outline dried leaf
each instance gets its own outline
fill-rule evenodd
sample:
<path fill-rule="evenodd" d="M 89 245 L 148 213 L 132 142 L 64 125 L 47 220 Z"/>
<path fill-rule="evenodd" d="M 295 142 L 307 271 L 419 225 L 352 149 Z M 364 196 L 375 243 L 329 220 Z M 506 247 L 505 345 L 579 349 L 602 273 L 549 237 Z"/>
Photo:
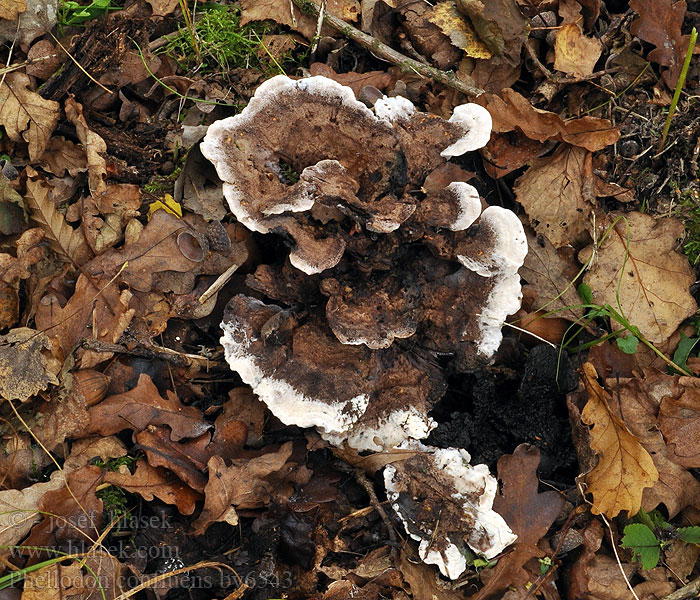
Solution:
<path fill-rule="evenodd" d="M 594 184 L 591 153 L 581 148 L 564 144 L 551 156 L 532 160 L 529 170 L 516 181 L 514 189 L 517 199 L 527 212 L 530 222 L 537 233 L 545 236 L 556 249 L 581 240 L 587 232 L 590 213 L 594 207 Z"/>
<path fill-rule="evenodd" d="M 486 3 L 482 0 L 457 0 L 457 9 L 462 13 L 468 16 L 480 38 L 496 57 L 500 57 L 507 62 L 514 65 L 519 65 L 522 46 L 526 38 L 528 21 L 523 16 L 513 0 L 490 0 Z"/>
<path fill-rule="evenodd" d="M 562 26 L 558 31 L 555 44 L 555 57 L 554 68 L 575 77 L 582 77 L 591 74 L 602 52 L 602 44 L 594 38 L 584 36 L 578 24 L 570 23 Z"/>
<path fill-rule="evenodd" d="M 638 437 L 641 444 L 650 454 L 659 473 L 659 479 L 653 487 L 645 488 L 642 498 L 642 507 L 649 512 L 661 503 L 665 504 L 670 519 L 689 505 L 698 505 L 700 496 L 700 482 L 682 466 L 683 462 L 676 462 L 672 446 L 667 447 L 664 439 L 666 432 L 657 421 L 660 405 L 671 399 L 676 400 L 686 389 L 679 385 L 679 376 L 671 376 L 654 369 L 645 369 L 642 378 L 621 379 L 617 377 L 606 380 L 606 386 L 611 392 L 610 407 L 620 417 L 632 434 Z M 695 388 L 689 388 L 690 395 L 696 397 Z"/>
<path fill-rule="evenodd" d="M 626 509 L 630 518 L 640 510 L 643 488 L 652 487 L 658 480 L 658 472 L 651 457 L 625 425 L 612 411 L 608 403 L 609 395 L 597 382 L 597 373 L 591 363 L 584 363 L 581 377 L 589 399 L 581 414 L 582 419 L 587 425 L 591 425 L 591 446 L 599 456 L 598 464 L 586 475 L 587 492 L 593 495 L 592 512 L 613 518 Z"/>
<path fill-rule="evenodd" d="M 648 54 L 648 60 L 668 68 L 662 72 L 663 79 L 670 89 L 674 89 L 678 80 L 687 48 L 689 37 L 681 35 L 681 27 L 686 11 L 686 2 L 669 0 L 630 0 L 630 7 L 639 14 L 639 18 L 632 22 L 630 26 L 630 32 L 644 41 L 654 45 L 655 49 Z"/>
<path fill-rule="evenodd" d="M 518 537 L 514 550 L 499 559 L 484 587 L 469 599 L 481 600 L 505 590 L 510 586 L 524 586 L 529 580 L 529 575 L 522 567 L 532 558 L 541 556 L 545 553 L 536 546 L 564 507 L 564 498 L 554 491 L 538 493 L 539 480 L 536 472 L 540 461 L 540 453 L 536 447 L 521 443 L 511 455 L 503 455 L 498 462 L 498 477 L 502 482 L 502 490 L 494 502 L 494 510 L 504 517 L 509 526 Z"/>
<path fill-rule="evenodd" d="M 700 466 L 700 446 L 698 442 L 700 438 L 700 390 L 693 379 L 682 378 L 682 382 L 688 381 L 688 385 L 683 387 L 680 394 L 667 395 L 661 400 L 658 425 L 668 445 L 669 458 L 675 462 L 688 468 L 696 468 Z"/>
<path fill-rule="evenodd" d="M 275 452 L 269 452 L 258 457 L 250 459 L 236 459 L 229 468 L 221 457 L 213 456 L 208 463 L 209 479 L 205 489 L 205 502 L 201 515 L 194 524 L 196 532 L 203 533 L 210 524 L 221 520 L 235 526 L 239 523 L 235 508 L 261 508 L 268 504 L 275 490 L 286 481 L 293 470 L 288 462 L 293 452 L 292 442 L 287 442 Z"/>
<path fill-rule="evenodd" d="M 466 55 L 473 58 L 491 59 L 492 53 L 488 46 L 478 37 L 472 26 L 457 10 L 456 5 L 452 2 L 442 2 L 435 5 L 430 12 L 428 16 L 428 20 L 439 27 L 445 35 L 449 37 L 454 46 L 464 51 Z"/>
<path fill-rule="evenodd" d="M 241 26 L 253 21 L 271 20 L 281 25 L 285 25 L 291 29 L 300 33 L 310 40 L 315 36 L 316 24 L 316 19 L 304 14 L 288 0 L 241 0 Z M 348 22 L 355 22 L 360 17 L 360 4 L 355 0 L 329 0 L 326 4 L 326 11 Z"/>
<path fill-rule="evenodd" d="M 576 291 L 576 277 L 578 270 L 573 248 L 567 247 L 555 249 L 545 236 L 534 234 L 530 227 L 524 226 L 528 244 L 528 253 L 520 270 L 520 274 L 527 283 L 530 289 L 535 291 L 537 295 L 533 308 L 538 310 L 543 307 L 547 311 L 562 309 L 557 315 L 576 322 L 583 314 L 583 308 L 570 308 L 583 303 Z"/>
<path fill-rule="evenodd" d="M 574 146 L 582 147 L 594 152 L 614 143 L 619 139 L 620 133 L 608 120 L 591 117 L 585 117 L 565 121 L 555 113 L 534 108 L 526 98 L 511 89 L 504 89 L 499 96 L 492 94 L 484 94 L 475 101 L 487 108 L 493 119 L 493 131 L 499 133 L 516 130 L 521 131 L 529 138 L 543 142 L 549 140 L 564 141 Z"/>
<path fill-rule="evenodd" d="M 34 220 L 39 223 L 50 240 L 55 251 L 64 259 L 78 265 L 84 265 L 92 256 L 92 252 L 88 246 L 84 236 L 80 230 L 75 230 L 67 224 L 63 215 L 57 211 L 55 206 L 50 197 L 50 185 L 36 173 L 30 166 L 26 167 L 27 179 L 26 183 L 27 191 L 25 198 L 28 207 Z"/>
<path fill-rule="evenodd" d="M 25 12 L 27 8 L 26 0 L 0 0 L 0 18 L 10 21 L 16 21 L 21 13 Z"/>
<path fill-rule="evenodd" d="M 49 139 L 59 119 L 59 104 L 54 101 L 45 99 L 35 92 L 29 89 L 31 81 L 27 75 L 18 71 L 5 74 L 4 84 L 0 88 L 0 123 L 5 129 L 9 138 L 17 143 L 23 139 L 29 143 L 29 156 L 31 161 L 37 161 L 44 152 Z"/>
<path fill-rule="evenodd" d="M 62 136 L 55 136 L 50 139 L 47 145 L 47 152 L 42 163 L 43 169 L 59 177 L 63 177 L 67 172 L 74 177 L 79 173 L 87 169 L 86 154 L 84 150 L 69 140 L 67 140 Z"/>
<path fill-rule="evenodd" d="M 363 87 L 369 85 L 383 91 L 392 83 L 393 77 L 388 73 L 384 71 L 368 71 L 361 73 L 356 72 L 338 73 L 331 67 L 323 63 L 316 62 L 310 65 L 310 72 L 312 76 L 320 75 L 334 80 L 343 85 L 351 88 L 358 98 Z"/>
<path fill-rule="evenodd" d="M 105 191 L 105 184 L 103 179 L 106 175 L 106 162 L 102 155 L 106 154 L 107 150 L 106 142 L 97 134 L 89 129 L 84 117 L 82 106 L 72 98 L 68 98 L 65 103 L 65 107 L 66 117 L 74 124 L 78 138 L 82 144 L 87 157 L 88 181 L 90 191 L 93 196 L 98 195 Z"/>
<path fill-rule="evenodd" d="M 208 422 L 202 418 L 200 411 L 196 407 L 183 405 L 174 393 L 168 390 L 165 399 L 161 397 L 156 387 L 148 375 L 142 373 L 135 388 L 125 393 L 110 396 L 89 409 L 91 423 L 87 430 L 87 434 L 111 435 L 126 429 L 137 431 L 143 430 L 149 425 L 166 425 L 170 427 L 172 441 L 197 437 L 208 430 L 210 426 Z"/>
<path fill-rule="evenodd" d="M 128 470 L 116 472 L 106 472 L 104 479 L 105 483 L 110 483 L 133 493 L 137 493 L 147 501 L 152 501 L 155 497 L 167 504 L 175 505 L 181 514 L 190 515 L 194 512 L 196 501 L 200 499 L 199 495 L 180 481 L 169 471 L 160 467 L 153 467 L 143 460 L 139 460 L 136 466 L 136 470 L 132 475 Z"/>
<path fill-rule="evenodd" d="M 622 312 L 631 324 L 638 327 L 641 333 L 653 343 L 664 343 L 677 328 L 682 321 L 695 313 L 697 306 L 688 289 L 696 279 L 686 257 L 676 250 L 677 240 L 683 236 L 683 226 L 680 221 L 670 218 L 656 219 L 650 215 L 637 212 L 625 213 L 625 219 L 620 219 L 597 251 L 597 255 L 590 269 L 584 277 L 584 282 L 590 286 L 596 302 L 600 304 L 608 303 Z M 589 260 L 594 249 L 590 245 L 578 255 L 583 264 Z"/>
<path fill-rule="evenodd" d="M 17 328 L 0 337 L 0 397 L 9 400 L 19 400 L 23 402 L 46 388 L 51 384 L 55 385 L 59 383 L 54 373 L 49 370 L 47 358 L 42 351 L 51 346 L 46 334 L 27 328 Z"/>

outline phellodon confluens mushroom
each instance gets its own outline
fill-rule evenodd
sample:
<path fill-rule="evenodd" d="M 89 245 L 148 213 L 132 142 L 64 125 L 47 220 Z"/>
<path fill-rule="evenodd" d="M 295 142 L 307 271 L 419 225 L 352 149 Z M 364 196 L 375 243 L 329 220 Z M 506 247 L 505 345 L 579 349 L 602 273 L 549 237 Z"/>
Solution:
<path fill-rule="evenodd" d="M 401 97 L 379 99 L 372 110 L 356 100 L 352 90 L 322 76 L 296 80 L 280 75 L 263 83 L 241 114 L 212 123 L 201 145 L 202 154 L 216 166 L 230 210 L 242 225 L 288 246 L 288 254 L 260 265 L 245 281 L 252 293 L 235 296 L 225 310 L 222 341 L 229 364 L 283 423 L 316 428 L 327 442 L 373 452 L 425 438 L 436 425 L 428 413 L 446 389 L 444 367 L 463 372 L 489 362 L 501 343 L 503 321 L 520 308 L 521 294 L 518 272 L 528 248 L 521 223 L 511 211 L 493 205 L 483 209 L 477 189 L 461 180 L 438 186 L 428 184 L 429 177 L 446 169 L 448 159 L 482 147 L 490 140 L 491 118 L 484 108 L 469 103 L 456 108 L 449 120 L 418 111 L 410 101 Z M 419 446 L 426 455 L 420 465 L 386 468 L 387 490 L 410 535 L 421 539 L 421 554 L 449 577 L 458 577 L 465 567 L 456 523 L 448 524 L 442 546 L 433 544 L 425 526 L 410 525 L 401 501 L 411 486 L 404 482 L 414 469 L 441 480 L 446 495 L 469 525 L 463 536 L 473 549 L 491 558 L 515 539 L 502 518 L 490 509 L 496 483 L 484 466 L 468 466 L 469 455 L 463 450 L 442 450 Z"/>

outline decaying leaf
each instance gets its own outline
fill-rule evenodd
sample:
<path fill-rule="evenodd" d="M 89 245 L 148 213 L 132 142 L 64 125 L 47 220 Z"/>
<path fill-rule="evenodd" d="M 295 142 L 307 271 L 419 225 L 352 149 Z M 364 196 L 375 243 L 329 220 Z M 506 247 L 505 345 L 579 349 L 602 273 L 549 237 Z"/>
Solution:
<path fill-rule="evenodd" d="M 88 246 L 84 236 L 80 230 L 75 230 L 67 224 L 65 218 L 56 208 L 50 196 L 50 185 L 30 167 L 25 167 L 28 177 L 26 182 L 27 192 L 25 199 L 33 219 L 40 224 L 48 238 L 52 241 L 53 248 L 61 257 L 78 265 L 86 263 L 92 256 L 92 252 Z"/>
<path fill-rule="evenodd" d="M 686 468 L 695 468 L 700 467 L 700 389 L 694 379 L 684 377 L 680 380 L 687 384 L 678 393 L 666 395 L 661 401 L 659 409 L 659 427 L 667 443 L 670 459 Z"/>
<path fill-rule="evenodd" d="M 532 160 L 529 170 L 516 181 L 514 189 L 518 202 L 524 207 L 536 232 L 546 237 L 556 249 L 560 247 L 583 240 L 589 225 L 589 218 L 595 202 L 591 152 L 579 147 L 562 144 L 552 156 Z"/>
<path fill-rule="evenodd" d="M 59 104 L 51 100 L 47 100 L 29 88 L 30 80 L 27 75 L 19 71 L 13 71 L 5 75 L 4 83 L 0 89 L 0 123 L 5 129 L 9 138 L 16 142 L 24 140 L 28 142 L 30 161 L 37 161 L 44 152 L 49 139 L 59 119 Z"/>
<path fill-rule="evenodd" d="M 50 348 L 50 342 L 44 333 L 27 328 L 17 328 L 0 337 L 0 397 L 9 400 L 19 400 L 23 402 L 46 388 L 51 384 L 58 385 L 58 380 L 55 374 L 49 368 L 48 357 L 44 355 L 43 350 Z"/>
<path fill-rule="evenodd" d="M 630 323 L 638 328 L 646 338 L 655 343 L 663 343 L 669 338 L 683 320 L 693 315 L 698 308 L 689 290 L 696 277 L 686 257 L 676 250 L 678 239 L 682 237 L 684 229 L 681 222 L 672 218 L 657 219 L 646 213 L 630 212 L 617 222 L 598 249 L 591 267 L 584 277 L 584 282 L 590 286 L 596 302 L 600 304 L 608 303 L 617 310 L 621 310 Z M 579 259 L 585 264 L 595 249 L 590 245 L 579 254 Z"/>
<path fill-rule="evenodd" d="M 137 386 L 128 392 L 111 396 L 89 409 L 91 424 L 86 432 L 91 434 L 110 435 L 125 429 L 140 431 L 151 425 L 168 425 L 171 430 L 171 439 L 175 441 L 197 437 L 208 430 L 210 426 L 202 417 L 200 412 L 196 407 L 182 405 L 177 396 L 168 389 L 166 398 L 162 398 L 148 375 L 142 374 L 139 378 Z"/>
<path fill-rule="evenodd" d="M 63 177 L 67 172 L 74 177 L 79 173 L 87 169 L 86 155 L 85 150 L 63 136 L 54 136 L 48 142 L 46 155 L 43 161 L 43 169 L 59 177 Z"/>
<path fill-rule="evenodd" d="M 74 124 L 78 138 L 81 142 L 87 157 L 88 181 L 89 187 L 91 194 L 97 195 L 105 191 L 105 185 L 103 179 L 106 174 L 106 162 L 103 156 L 107 150 L 106 142 L 97 134 L 89 129 L 84 117 L 82 106 L 72 98 L 67 98 L 65 105 L 66 117 Z"/>
<path fill-rule="evenodd" d="M 458 12 L 455 3 L 447 1 L 436 4 L 429 13 L 428 20 L 439 27 L 445 35 L 449 37 L 453 45 L 463 50 L 467 56 L 474 58 L 488 59 L 492 57 L 492 53 L 488 46 L 480 39 L 469 22 Z"/>
<path fill-rule="evenodd" d="M 535 235 L 530 227 L 524 227 L 528 242 L 528 253 L 520 270 L 521 275 L 531 289 L 535 291 L 537 295 L 533 308 L 538 309 L 543 307 L 547 311 L 566 309 L 556 314 L 576 322 L 583 314 L 583 310 L 579 308 L 571 308 L 581 304 L 581 300 L 576 291 L 576 276 L 578 270 L 573 248 L 567 247 L 555 249 L 546 237 L 542 235 Z"/>
<path fill-rule="evenodd" d="M 26 0 L 0 0 L 0 18 L 10 21 L 16 21 L 21 13 L 25 12 L 27 8 Z"/>
<path fill-rule="evenodd" d="M 536 447 L 521 443 L 514 451 L 512 455 L 503 455 L 498 461 L 498 477 L 502 483 L 502 493 L 496 496 L 494 503 L 494 510 L 504 517 L 509 526 L 518 537 L 514 550 L 499 559 L 484 587 L 470 599 L 475 600 L 482 600 L 506 589 L 510 586 L 522 587 L 528 583 L 530 575 L 522 568 L 530 559 L 544 554 L 537 545 L 564 507 L 564 498 L 554 491 L 538 492 L 538 480 L 537 471 L 540 461 L 540 452 Z"/>
<path fill-rule="evenodd" d="M 594 38 L 586 37 L 576 23 L 569 23 L 562 26 L 558 31 L 555 44 L 555 57 L 554 68 L 575 77 L 582 77 L 591 74 L 602 52 L 602 46 L 599 41 Z"/>
<path fill-rule="evenodd" d="M 350 87 L 358 98 L 363 87 L 369 85 L 383 91 L 390 85 L 393 79 L 390 73 L 383 71 L 369 71 L 361 73 L 356 72 L 338 73 L 331 67 L 323 63 L 315 62 L 310 65 L 310 72 L 312 76 L 320 75 L 336 81 L 342 85 Z"/>
<path fill-rule="evenodd" d="M 208 462 L 209 480 L 205 489 L 205 502 L 201 515 L 194 524 L 196 531 L 203 533 L 210 524 L 221 520 L 235 526 L 239 522 L 235 508 L 258 508 L 267 504 L 275 490 L 281 486 L 287 485 L 291 477 L 296 479 L 298 484 L 309 480 L 311 472 L 304 468 L 294 470 L 294 463 L 289 463 L 293 450 L 292 442 L 287 442 L 275 452 L 268 452 L 258 457 L 250 459 L 239 459 L 232 461 L 231 466 L 227 466 L 222 458 L 214 455 Z"/>
<path fill-rule="evenodd" d="M 681 27 L 686 11 L 686 2 L 669 0 L 630 0 L 630 7 L 638 13 L 639 18 L 632 22 L 630 26 L 631 33 L 654 45 L 655 49 L 648 53 L 648 60 L 669 68 L 663 71 L 662 76 L 669 89 L 674 89 L 680 73 L 687 48 L 689 37 L 681 35 Z"/>
<path fill-rule="evenodd" d="M 316 19 L 304 14 L 292 3 L 288 0 L 241 0 L 241 17 L 240 24 L 244 25 L 252 21 L 271 20 L 281 25 L 285 25 L 291 29 L 300 33 L 310 40 L 315 36 L 316 24 Z M 326 11 L 348 22 L 354 22 L 358 20 L 361 12 L 359 2 L 355 0 L 329 0 L 326 4 Z"/>
<path fill-rule="evenodd" d="M 487 108 L 493 119 L 493 131 L 499 133 L 518 130 L 529 138 L 542 142 L 549 140 L 564 141 L 574 146 L 582 147 L 594 152 L 614 143 L 619 139 L 620 133 L 608 120 L 588 116 L 565 121 L 555 113 L 535 108 L 526 98 L 511 89 L 504 89 L 500 96 L 492 94 L 484 94 L 475 101 Z"/>
<path fill-rule="evenodd" d="M 191 515 L 195 509 L 195 502 L 201 498 L 198 494 L 175 477 L 172 473 L 161 467 L 153 467 L 143 460 L 139 460 L 136 466 L 136 470 L 132 475 L 128 468 L 115 472 L 105 472 L 104 481 L 117 486 L 132 493 L 137 493 L 147 501 L 157 498 L 167 504 L 175 505 L 182 515 Z"/>
<path fill-rule="evenodd" d="M 457 9 L 462 13 L 468 16 L 477 33 L 486 46 L 492 51 L 494 55 L 512 64 L 519 64 L 522 45 L 525 41 L 527 28 L 527 21 L 521 13 L 515 2 L 511 0 L 491 0 L 487 2 L 482 0 L 457 0 Z"/>
<path fill-rule="evenodd" d="M 588 493 L 592 494 L 593 500 L 591 511 L 595 514 L 604 514 L 612 519 L 625 509 L 630 517 L 640 510 L 643 490 L 654 485 L 658 480 L 659 475 L 651 457 L 619 417 L 612 412 L 609 403 L 609 394 L 597 383 L 597 373 L 591 363 L 584 363 L 581 377 L 588 396 L 588 401 L 581 414 L 583 422 L 591 426 L 591 446 L 598 455 L 598 463 L 585 477 Z"/>

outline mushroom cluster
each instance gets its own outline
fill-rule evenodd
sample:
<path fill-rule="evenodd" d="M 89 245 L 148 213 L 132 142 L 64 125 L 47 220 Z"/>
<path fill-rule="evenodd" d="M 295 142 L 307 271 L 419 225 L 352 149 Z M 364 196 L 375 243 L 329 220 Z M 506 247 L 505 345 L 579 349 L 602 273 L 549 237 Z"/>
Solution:
<path fill-rule="evenodd" d="M 280 75 L 262 84 L 241 114 L 211 124 L 201 146 L 202 154 L 214 164 L 223 184 L 224 195 L 237 220 L 254 232 L 275 236 L 289 248 L 283 259 L 259 266 L 246 283 L 259 294 L 235 296 L 228 306 L 223 323 L 223 342 L 230 365 L 283 423 L 317 428 L 324 438 L 338 445 L 345 441 L 357 450 L 380 450 L 408 439 L 424 439 L 435 425 L 427 412 L 445 391 L 443 368 L 447 359 L 460 371 L 488 362 L 500 344 L 504 318 L 518 310 L 521 298 L 518 272 L 528 248 L 521 223 L 512 212 L 494 205 L 483 210 L 477 190 L 461 180 L 443 186 L 428 185 L 453 157 L 482 147 L 489 139 L 492 121 L 486 109 L 470 103 L 457 107 L 449 120 L 418 111 L 405 97 L 381 98 L 371 110 L 355 99 L 352 90 L 322 76 L 296 80 Z"/>
<path fill-rule="evenodd" d="M 461 172 L 448 159 L 485 146 L 491 133 L 491 115 L 474 103 L 458 106 L 449 120 L 418 111 L 405 97 L 380 98 L 372 110 L 356 100 L 352 90 L 322 76 L 296 80 L 279 75 L 262 84 L 241 114 L 211 124 L 201 146 L 201 153 L 216 166 L 231 213 L 248 229 L 271 240 L 272 252 L 245 281 L 251 292 L 235 296 L 225 309 L 222 341 L 229 364 L 283 423 L 316 428 L 326 441 L 364 451 L 378 451 L 425 438 L 435 426 L 428 412 L 446 390 L 445 368 L 464 371 L 489 362 L 501 342 L 501 328 L 506 317 L 520 309 L 521 292 L 518 272 L 528 248 L 521 223 L 512 212 L 494 205 L 484 209 L 477 190 L 463 181 L 453 181 L 449 174 Z M 420 445 L 413 448 L 425 457 L 385 470 L 387 490 L 410 535 L 421 541 L 421 555 L 452 579 L 465 570 L 464 544 L 489 557 L 498 553 L 515 538 L 502 518 L 490 509 L 496 485 L 485 466 L 471 467 L 465 450 L 440 450 Z M 427 519 L 411 514 L 411 504 L 404 501 L 421 487 L 439 492 L 450 504 L 441 527 L 445 534 L 436 543 Z M 431 479 L 415 487 L 420 477 Z"/>

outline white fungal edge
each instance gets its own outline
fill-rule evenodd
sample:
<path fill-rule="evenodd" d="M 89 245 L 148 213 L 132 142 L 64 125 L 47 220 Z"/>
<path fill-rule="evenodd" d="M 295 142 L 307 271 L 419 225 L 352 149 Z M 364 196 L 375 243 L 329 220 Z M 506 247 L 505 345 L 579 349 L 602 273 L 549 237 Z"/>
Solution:
<path fill-rule="evenodd" d="M 460 206 L 457 218 L 448 228 L 453 231 L 461 231 L 467 229 L 474 223 L 481 213 L 481 203 L 478 191 L 472 185 L 462 182 L 452 182 L 447 187 L 456 197 Z"/>
<path fill-rule="evenodd" d="M 502 552 L 506 547 L 516 541 L 517 537 L 508 526 L 503 517 L 492 509 L 497 487 L 496 479 L 490 474 L 486 465 L 473 466 L 469 464 L 471 458 L 467 450 L 454 448 L 440 449 L 425 445 L 418 441 L 410 440 L 401 444 L 396 448 L 415 450 L 431 454 L 435 469 L 450 477 L 454 481 L 455 493 L 451 497 L 457 502 L 463 501 L 462 506 L 467 513 L 475 517 L 476 523 L 482 527 L 493 544 L 485 551 L 472 547 L 474 551 L 490 559 Z M 466 569 L 466 560 L 459 548 L 448 537 L 444 539 L 448 546 L 443 553 L 428 550 L 434 535 L 434 531 L 424 531 L 425 538 L 410 532 L 407 521 L 402 514 L 397 500 L 401 491 L 394 483 L 395 467 L 389 463 L 384 470 L 384 483 L 388 498 L 394 510 L 401 520 L 408 535 L 419 542 L 419 554 L 424 562 L 436 565 L 444 576 L 454 579 L 458 578 Z M 474 505 L 469 499 L 476 491 L 483 491 Z"/>
<path fill-rule="evenodd" d="M 284 75 L 278 75 L 262 83 L 257 89 L 247 106 L 237 115 L 216 121 L 210 125 L 200 147 L 203 156 L 213 163 L 220 178 L 224 182 L 223 193 L 232 212 L 240 222 L 253 231 L 266 233 L 270 230 L 263 222 L 253 216 L 245 207 L 248 197 L 235 180 L 235 173 L 228 164 L 225 150 L 222 146 L 226 143 L 235 143 L 235 137 L 238 130 L 250 124 L 262 110 L 270 104 L 274 105 L 280 95 L 304 92 L 322 97 L 339 100 L 340 104 L 378 121 L 374 113 L 355 98 L 352 89 L 323 76 L 316 76 L 298 80 L 293 80 Z M 315 202 L 308 192 L 302 189 L 295 203 L 286 205 L 284 209 L 298 212 L 309 210 Z M 284 127 L 283 114 L 280 119 L 269 127 Z M 280 132 L 282 136 L 289 132 Z"/>
<path fill-rule="evenodd" d="M 485 305 L 477 317 L 482 336 L 477 345 L 478 354 L 490 358 L 498 349 L 502 340 L 502 326 L 508 316 L 518 311 L 521 305 L 522 294 L 518 270 L 523 264 L 528 251 L 525 233 L 521 222 L 512 211 L 496 206 L 490 206 L 483 211 L 479 223 L 479 227 L 489 227 L 495 238 L 493 252 L 487 256 L 476 257 L 457 255 L 458 260 L 467 268 L 481 276 L 494 279 L 494 286 Z"/>
<path fill-rule="evenodd" d="M 368 395 L 359 395 L 346 402 L 337 402 L 330 404 L 322 400 L 311 398 L 300 392 L 287 382 L 265 373 L 259 368 L 249 350 L 251 342 L 257 340 L 248 338 L 244 335 L 242 343 L 236 339 L 241 337 L 239 326 L 232 322 L 224 321 L 221 325 L 224 334 L 219 340 L 224 348 L 226 359 L 232 370 L 237 372 L 245 384 L 250 385 L 254 393 L 263 400 L 274 415 L 285 424 L 303 427 L 316 427 L 322 435 L 336 436 L 344 439 L 347 431 L 366 410 L 369 400 Z M 350 403 L 350 410 L 343 409 Z M 260 301 L 252 300 L 262 305 Z"/>
<path fill-rule="evenodd" d="M 447 158 L 455 156 L 459 156 L 467 152 L 479 149 L 486 145 L 490 139 L 492 127 L 492 119 L 490 113 L 483 107 L 476 104 L 471 103 L 456 106 L 448 122 L 454 123 L 460 126 L 464 132 L 464 136 L 446 148 L 441 152 L 441 156 Z"/>
<path fill-rule="evenodd" d="M 347 437 L 347 442 L 349 446 L 359 451 L 382 451 L 399 445 L 407 439 L 424 439 L 438 425 L 433 419 L 413 406 L 409 406 L 408 408 L 391 412 L 387 417 L 380 419 L 373 425 L 362 422 L 357 426 L 351 429 Z"/>
<path fill-rule="evenodd" d="M 390 97 L 384 96 L 374 104 L 374 109 L 376 116 L 380 119 L 387 121 L 391 123 L 404 120 L 408 120 L 416 111 L 414 104 L 406 98 L 401 96 Z"/>

